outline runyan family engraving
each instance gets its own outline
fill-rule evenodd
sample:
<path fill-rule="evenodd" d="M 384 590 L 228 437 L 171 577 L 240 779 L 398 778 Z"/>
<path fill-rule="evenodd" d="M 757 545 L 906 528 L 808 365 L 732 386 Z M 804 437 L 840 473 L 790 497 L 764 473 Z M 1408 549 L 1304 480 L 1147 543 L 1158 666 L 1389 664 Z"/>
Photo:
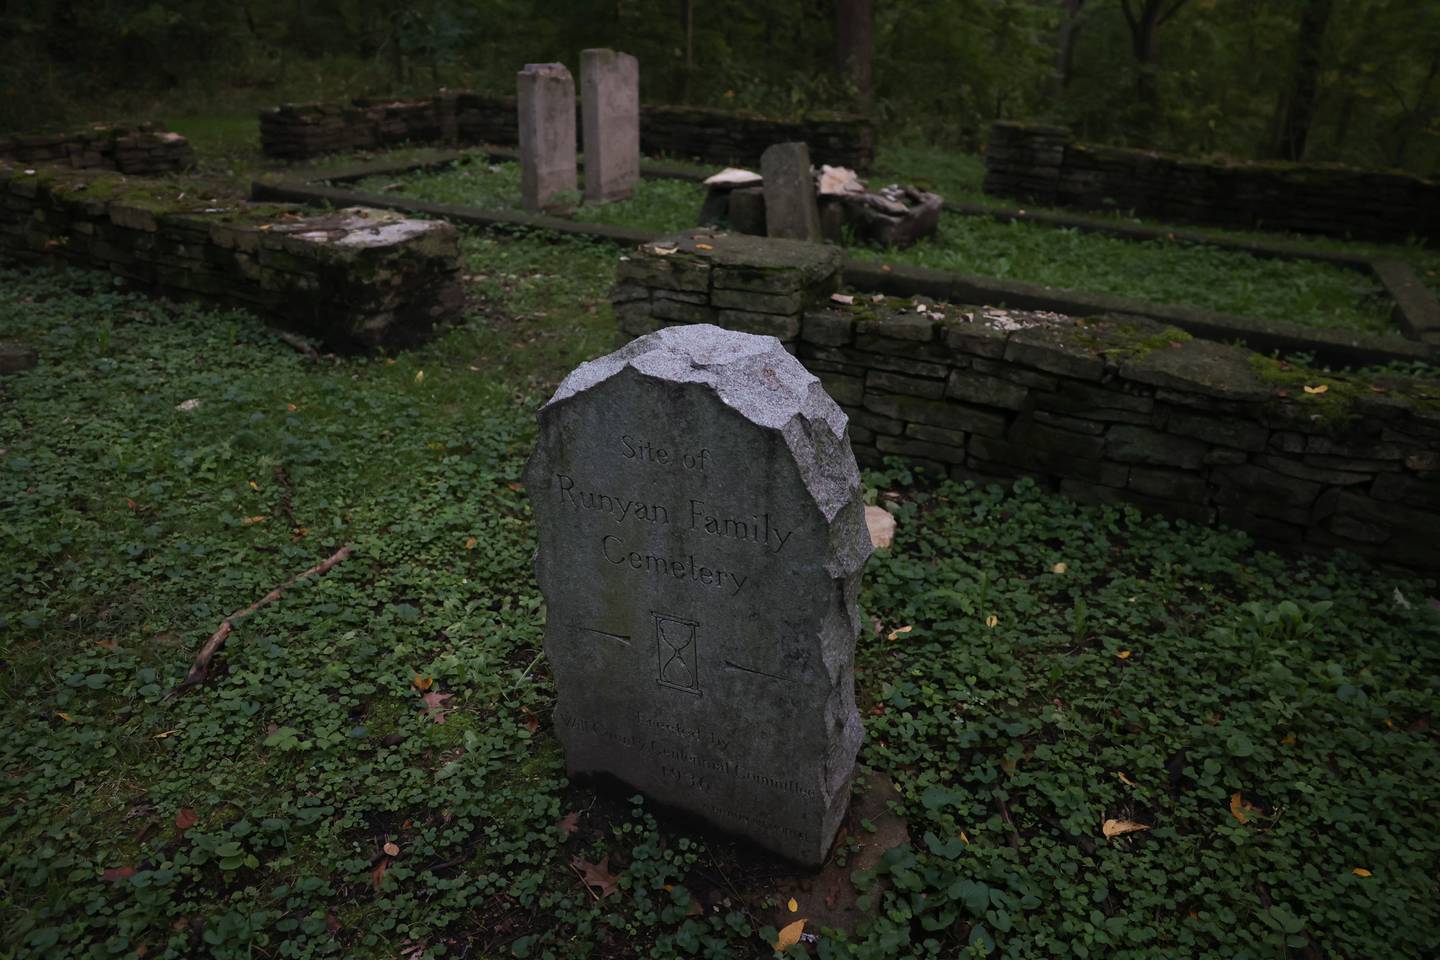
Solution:
<path fill-rule="evenodd" d="M 557 682 L 556 727 L 572 773 L 609 772 L 663 802 L 689 811 L 804 864 L 822 863 L 844 812 L 862 729 L 854 700 L 853 661 L 861 570 L 871 548 L 844 413 L 777 340 L 700 325 L 665 328 L 572 372 L 540 414 L 541 431 L 526 474 L 539 537 L 535 569 L 547 602 L 546 653 Z"/>

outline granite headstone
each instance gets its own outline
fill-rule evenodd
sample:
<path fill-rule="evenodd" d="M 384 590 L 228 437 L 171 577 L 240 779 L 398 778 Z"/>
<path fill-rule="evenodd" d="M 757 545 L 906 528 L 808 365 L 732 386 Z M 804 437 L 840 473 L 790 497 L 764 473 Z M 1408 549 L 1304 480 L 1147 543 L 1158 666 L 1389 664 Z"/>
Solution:
<path fill-rule="evenodd" d="M 525 209 L 534 212 L 566 206 L 573 201 L 577 186 L 575 91 L 573 78 L 563 63 L 528 64 L 517 75 L 517 103 L 522 202 Z"/>
<path fill-rule="evenodd" d="M 588 204 L 629 199 L 639 178 L 640 131 L 639 122 L 639 81 L 638 60 L 630 55 L 602 48 L 581 50 L 581 97 L 583 130 L 585 199 Z"/>
<path fill-rule="evenodd" d="M 544 648 L 558 688 L 555 725 L 571 774 L 607 772 L 652 796 L 807 866 L 823 863 L 845 810 L 862 730 L 854 696 L 853 663 L 862 568 L 871 550 L 846 417 L 811 374 L 774 339 L 702 324 L 661 329 L 572 371 L 540 414 L 540 436 L 525 473 L 538 531 L 536 573 L 548 607 Z"/>
<path fill-rule="evenodd" d="M 792 239 L 819 242 L 822 237 L 814 183 L 808 146 L 803 141 L 773 144 L 762 153 L 761 164 L 767 235 L 773 238 Z"/>

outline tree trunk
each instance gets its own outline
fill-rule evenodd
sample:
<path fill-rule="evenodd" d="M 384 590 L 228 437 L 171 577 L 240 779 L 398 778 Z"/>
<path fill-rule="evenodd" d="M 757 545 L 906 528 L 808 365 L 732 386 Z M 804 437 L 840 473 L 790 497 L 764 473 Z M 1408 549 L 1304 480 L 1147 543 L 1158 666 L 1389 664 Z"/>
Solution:
<path fill-rule="evenodd" d="M 1295 72 L 1289 95 L 1286 99 L 1278 126 L 1274 154 L 1281 159 L 1296 161 L 1302 160 L 1315 113 L 1324 36 L 1332 10 L 1333 0 L 1308 0 L 1301 17 L 1298 30 L 1298 48 Z"/>
<path fill-rule="evenodd" d="M 1080 27 L 1079 17 L 1086 0 L 1060 0 L 1063 12 L 1059 35 L 1056 68 L 1056 86 L 1059 91 L 1067 90 L 1072 76 L 1074 50 Z"/>
<path fill-rule="evenodd" d="M 853 86 L 862 108 L 868 109 L 873 101 L 873 67 L 874 25 L 872 0 L 837 0 L 835 10 L 837 53 L 837 71 L 840 78 Z"/>
<path fill-rule="evenodd" d="M 1138 8 L 1129 0 L 1122 0 L 1122 10 L 1131 34 L 1132 48 L 1137 67 L 1135 93 L 1141 111 L 1137 128 L 1144 137 L 1148 137 L 1160 113 L 1160 103 L 1158 87 L 1158 29 L 1172 18 L 1188 0 L 1145 0 L 1139 0 Z"/>
<path fill-rule="evenodd" d="M 693 40 L 694 36 L 694 0 L 682 0 L 681 9 L 681 15 L 685 37 L 685 59 L 683 69 L 681 96 L 681 103 L 689 103 L 691 94 L 691 83 L 694 70 Z"/>

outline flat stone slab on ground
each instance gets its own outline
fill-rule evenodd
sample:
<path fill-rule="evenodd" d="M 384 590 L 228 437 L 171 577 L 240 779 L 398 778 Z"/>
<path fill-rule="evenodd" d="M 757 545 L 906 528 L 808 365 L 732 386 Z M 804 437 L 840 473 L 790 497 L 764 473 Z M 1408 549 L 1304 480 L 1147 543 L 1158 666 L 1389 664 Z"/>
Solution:
<path fill-rule="evenodd" d="M 15 340 L 0 340 L 0 375 L 15 373 L 33 368 L 38 363 L 38 357 L 35 350 L 22 342 Z"/>
<path fill-rule="evenodd" d="M 609 773 L 651 795 L 807 866 L 822 864 L 845 812 L 861 727 L 854 697 L 853 664 L 861 570 L 871 550 L 845 416 L 812 376 L 772 338 L 694 325 L 662 329 L 572 372 L 540 414 L 541 433 L 526 474 L 539 534 L 535 569 L 547 603 L 546 652 L 559 690 L 554 722 L 572 774 Z"/>

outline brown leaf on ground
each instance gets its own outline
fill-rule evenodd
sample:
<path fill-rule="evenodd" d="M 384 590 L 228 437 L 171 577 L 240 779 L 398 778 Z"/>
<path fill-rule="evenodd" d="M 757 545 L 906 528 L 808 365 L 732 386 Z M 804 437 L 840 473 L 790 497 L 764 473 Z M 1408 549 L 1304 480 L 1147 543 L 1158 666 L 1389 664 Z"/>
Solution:
<path fill-rule="evenodd" d="M 371 878 L 372 886 L 378 890 L 381 886 L 384 877 L 390 861 L 388 858 L 382 858 L 371 872 Z"/>
<path fill-rule="evenodd" d="M 174 822 L 177 829 L 182 832 L 186 831 L 195 825 L 199 819 L 197 812 L 192 808 L 182 808 L 177 813 Z"/>
<path fill-rule="evenodd" d="M 445 702 L 454 695 L 451 694 L 432 691 L 427 693 L 422 697 L 425 707 L 427 716 L 437 724 L 445 722 L 446 717 Z"/>
<path fill-rule="evenodd" d="M 1229 809 L 1233 817 L 1242 824 L 1250 822 L 1248 814 L 1257 812 L 1258 808 L 1254 805 L 1244 801 L 1241 793 L 1237 791 L 1230 799 Z"/>
<path fill-rule="evenodd" d="M 1108 838 L 1151 829 L 1151 826 L 1128 820 L 1109 819 L 1102 824 L 1102 833 Z"/>
<path fill-rule="evenodd" d="M 618 878 L 608 871 L 608 855 L 598 863 L 593 864 L 580 858 L 576 858 L 571 861 L 572 865 L 579 873 L 584 883 L 594 891 L 602 899 L 618 890 Z"/>
<path fill-rule="evenodd" d="M 133 866 L 125 866 L 123 867 L 106 869 L 102 874 L 102 879 L 108 882 L 114 882 L 130 878 L 137 872 Z"/>
<path fill-rule="evenodd" d="M 400 853 L 400 847 L 392 841 L 384 844 L 383 849 L 384 853 L 391 857 L 398 857 Z"/>
<path fill-rule="evenodd" d="M 802 918 L 787 925 L 780 930 L 776 942 L 772 945 L 776 951 L 782 951 L 799 942 L 807 920 Z"/>
<path fill-rule="evenodd" d="M 579 816 L 578 812 L 573 812 L 566 815 L 559 820 L 556 825 L 565 837 L 573 836 L 578 830 L 578 826 Z"/>

